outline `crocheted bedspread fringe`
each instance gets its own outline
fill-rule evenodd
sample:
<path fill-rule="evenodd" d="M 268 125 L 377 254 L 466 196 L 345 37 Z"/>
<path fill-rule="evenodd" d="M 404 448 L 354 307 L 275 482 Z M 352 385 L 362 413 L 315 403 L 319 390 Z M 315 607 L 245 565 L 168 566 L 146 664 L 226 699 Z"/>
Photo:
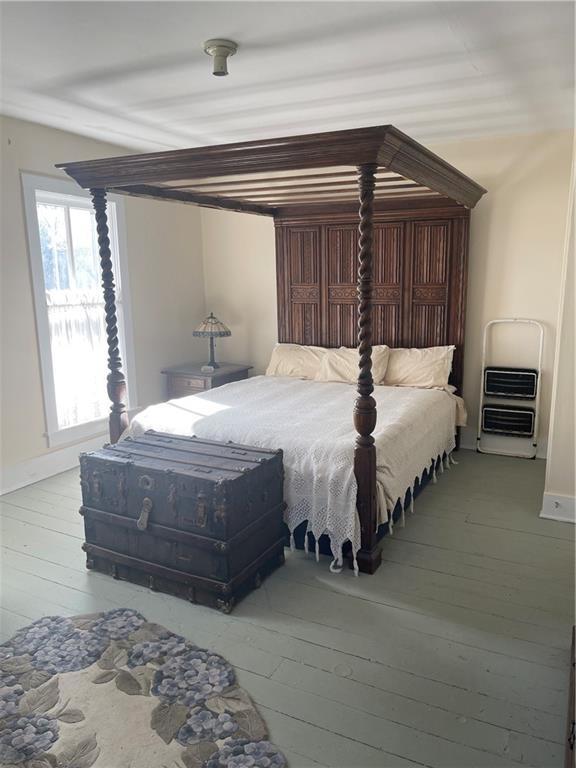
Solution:
<path fill-rule="evenodd" d="M 418 477 L 416 477 L 413 485 L 407 488 L 404 496 L 398 498 L 396 503 L 401 503 L 400 527 L 405 527 L 405 514 L 406 506 L 403 501 L 410 491 L 409 511 L 412 516 L 415 511 L 414 496 L 417 483 L 421 483 L 426 473 L 431 474 L 433 484 L 438 482 L 438 474 L 443 474 L 445 469 L 451 469 L 452 465 L 459 464 L 452 456 L 453 448 L 431 459 L 430 464 L 423 468 Z M 316 562 L 320 562 L 319 537 L 324 534 L 329 538 L 332 552 L 337 552 L 328 566 L 331 573 L 338 574 L 342 572 L 344 563 L 343 547 L 349 540 L 335 544 L 333 534 L 328 530 L 324 530 L 319 534 L 311 529 L 309 521 L 303 521 L 307 523 L 304 538 L 304 550 L 306 557 L 314 554 Z M 394 526 L 393 513 L 395 506 L 387 509 L 389 534 L 393 536 Z M 359 576 L 359 570 L 357 559 L 358 548 L 353 554 L 352 565 L 355 577 Z M 295 551 L 294 529 L 290 529 L 290 550 Z M 309 532 L 313 534 L 315 541 L 314 552 L 310 548 L 310 540 L 308 536 Z"/>
<path fill-rule="evenodd" d="M 445 469 L 451 469 L 451 465 L 457 465 L 458 463 L 452 456 L 453 449 L 438 455 L 430 461 L 430 465 L 424 468 L 420 474 L 415 480 L 413 485 L 407 488 L 405 493 L 402 497 L 398 497 L 394 506 L 387 509 L 388 518 L 389 534 L 393 536 L 394 527 L 393 512 L 397 504 L 401 503 L 400 527 L 405 527 L 405 507 L 404 500 L 409 491 L 410 495 L 409 510 L 412 516 L 415 511 L 414 496 L 417 483 L 420 484 L 423 480 L 426 473 L 431 474 L 432 478 L 432 483 L 437 483 L 438 479 L 438 473 L 443 474 Z"/>

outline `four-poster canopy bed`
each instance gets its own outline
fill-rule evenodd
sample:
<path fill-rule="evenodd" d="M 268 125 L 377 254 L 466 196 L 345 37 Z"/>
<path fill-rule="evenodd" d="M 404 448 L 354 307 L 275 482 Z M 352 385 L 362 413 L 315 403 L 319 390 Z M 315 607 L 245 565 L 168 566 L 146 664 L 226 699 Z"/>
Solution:
<path fill-rule="evenodd" d="M 357 345 L 359 370 L 353 420 L 357 435 L 353 458 L 361 539 L 358 563 L 362 572 L 374 573 L 381 561 L 377 532 L 376 448 L 373 435 L 377 421 L 372 372 L 372 344 L 419 347 L 455 344 L 451 383 L 461 392 L 462 381 L 467 248 L 469 213 L 486 190 L 391 125 L 293 137 L 62 164 L 58 166 L 91 193 L 95 210 L 103 282 L 108 343 L 108 393 L 112 403 L 109 422 L 111 442 L 116 442 L 129 424 L 125 403 L 126 386 L 119 353 L 113 274 L 106 211 L 106 192 L 190 203 L 202 206 L 274 217 L 276 227 L 279 341 L 328 347 Z M 357 260 L 357 281 L 352 265 Z"/>

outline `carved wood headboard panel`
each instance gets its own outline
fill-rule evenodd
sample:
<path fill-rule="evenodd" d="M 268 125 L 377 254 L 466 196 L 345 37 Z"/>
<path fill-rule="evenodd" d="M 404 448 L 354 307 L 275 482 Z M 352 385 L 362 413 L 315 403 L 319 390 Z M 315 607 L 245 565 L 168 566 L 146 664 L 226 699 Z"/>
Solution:
<path fill-rule="evenodd" d="M 456 345 L 451 381 L 461 393 L 462 383 L 469 211 L 461 206 L 444 202 L 440 204 L 374 212 L 374 262 L 373 343 L 399 347 L 422 347 L 450 344 Z M 357 300 L 356 285 L 358 242 L 358 217 L 356 212 L 306 213 L 276 220 L 278 307 L 279 341 L 333 347 L 343 346 L 354 347 L 357 343 Z"/>

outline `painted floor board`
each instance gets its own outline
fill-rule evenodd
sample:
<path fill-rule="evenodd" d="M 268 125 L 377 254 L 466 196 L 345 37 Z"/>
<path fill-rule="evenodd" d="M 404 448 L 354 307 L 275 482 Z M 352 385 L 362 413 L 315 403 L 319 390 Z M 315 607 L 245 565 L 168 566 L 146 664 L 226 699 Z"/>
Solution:
<path fill-rule="evenodd" d="M 525 669 L 525 662 L 534 662 L 545 666 L 561 667 L 565 649 L 561 647 L 562 640 L 556 631 L 542 631 L 539 627 L 508 621 L 467 610 L 443 605 L 441 615 L 435 614 L 433 608 L 425 613 L 416 612 L 408 602 L 400 608 L 387 603 L 359 599 L 344 593 L 336 594 L 298 583 L 297 587 L 289 580 L 277 578 L 265 585 L 265 595 L 248 598 L 250 604 L 257 602 L 263 608 L 266 604 L 283 606 L 279 609 L 291 616 L 315 622 L 334 629 L 345 629 L 350 625 L 358 635 L 371 637 L 374 633 L 406 648 L 420 643 L 422 635 L 429 637 L 429 642 L 439 646 L 444 642 L 455 643 L 471 654 L 490 656 L 492 667 L 505 673 L 513 668 Z M 548 677 L 561 677 L 558 672 L 552 673 Z"/>
<path fill-rule="evenodd" d="M 343 680 L 354 680 L 388 693 L 398 694 L 404 699 L 443 709 L 454 714 L 498 726 L 510 731 L 531 735 L 558 743 L 562 741 L 564 725 L 560 718 L 533 707 L 515 704 L 497 697 L 475 692 L 456 685 L 431 679 L 387 665 L 379 660 L 328 648 L 324 645 L 302 640 L 262 627 L 238 626 L 234 624 L 228 630 L 235 641 L 248 643 L 253 647 L 278 653 L 283 659 L 293 661 L 306 667 L 333 673 Z"/>
<path fill-rule="evenodd" d="M 0 515 L 5 519 L 11 519 L 24 522 L 49 531 L 53 531 L 83 541 L 84 537 L 84 527 L 79 517 L 77 520 L 71 519 L 67 519 L 8 503 L 0 503 Z"/>
<path fill-rule="evenodd" d="M 455 743 L 511 758 L 516 761 L 538 766 L 551 758 L 559 762 L 564 746 L 556 744 L 547 739 L 539 739 L 529 735 L 513 734 L 500 727 L 485 724 L 461 715 L 457 716 L 443 709 L 408 700 L 403 697 L 386 695 L 370 686 L 347 680 L 346 705 L 362 711 L 372 713 L 387 721 L 419 730 Z M 342 678 L 337 675 L 314 669 L 292 662 L 284 661 L 273 674 L 272 679 L 299 690 L 303 690 L 337 702 L 341 700 Z"/>
<path fill-rule="evenodd" d="M 496 768 L 503 765 L 560 768 L 568 677 L 569 628 L 574 621 L 574 527 L 538 518 L 543 489 L 544 463 L 459 452 L 458 465 L 440 475 L 416 501 L 416 514 L 383 543 L 384 565 L 374 577 L 329 574 L 325 558 L 318 564 L 299 553 L 288 553 L 287 563 L 228 616 L 84 570 L 78 470 L 72 470 L 0 498 L 0 641 L 6 640 L 20 627 L 42 615 L 83 613 L 125 605 L 223 655 L 237 668 L 241 682 L 256 700 L 270 727 L 272 740 L 285 750 L 292 768 Z"/>
<path fill-rule="evenodd" d="M 404 766 L 406 760 L 433 768 L 460 768 L 464 766 L 489 765 L 493 768 L 512 768 L 514 761 L 483 750 L 478 750 L 392 722 L 373 713 L 360 712 L 343 701 L 335 702 L 322 696 L 306 692 L 244 671 L 239 676 L 240 684 L 247 688 L 257 703 L 272 706 L 287 715 L 299 717 L 317 726 L 358 740 L 383 752 L 383 761 L 387 761 L 392 765 Z"/>
<path fill-rule="evenodd" d="M 237 610 L 237 619 L 244 618 L 254 624 L 273 628 L 282 633 L 369 660 L 374 659 L 391 667 L 487 695 L 518 703 L 529 701 L 537 702 L 537 708 L 558 715 L 565 711 L 565 683 L 562 671 L 544 667 L 508 656 L 488 652 L 427 635 L 414 635 L 410 643 L 407 633 L 401 633 L 403 642 L 393 642 L 387 632 L 376 631 L 371 635 L 366 627 L 356 627 L 350 621 L 349 628 L 329 627 L 312 619 L 275 611 L 270 602 L 265 607 L 251 596 Z"/>
<path fill-rule="evenodd" d="M 386 594 L 382 594 L 377 584 L 373 586 L 359 585 L 357 579 L 344 577 L 339 581 L 338 589 L 333 589 L 333 581 L 328 590 L 336 595 L 344 595 L 349 598 L 376 603 L 388 608 L 449 619 L 457 618 L 463 624 L 467 615 L 469 625 L 478 622 L 478 629 L 496 627 L 497 633 L 525 639 L 530 642 L 542 643 L 547 649 L 554 644 L 563 649 L 566 632 L 570 630 L 571 623 L 547 611 L 527 608 L 504 600 L 492 599 L 476 594 L 472 611 L 474 615 L 470 616 L 470 595 L 465 592 L 460 594 L 455 586 L 443 590 L 437 584 L 428 589 L 406 590 L 401 580 L 396 587 L 391 579 L 387 580 Z M 325 582 L 320 585 L 313 574 L 317 570 L 315 562 L 309 569 L 300 559 L 297 566 L 284 568 L 280 573 L 286 580 L 299 583 L 308 588 L 317 588 L 326 591 Z M 412 622 L 407 619 L 398 623 L 409 627 Z M 538 627 L 544 628 L 543 633 Z"/>

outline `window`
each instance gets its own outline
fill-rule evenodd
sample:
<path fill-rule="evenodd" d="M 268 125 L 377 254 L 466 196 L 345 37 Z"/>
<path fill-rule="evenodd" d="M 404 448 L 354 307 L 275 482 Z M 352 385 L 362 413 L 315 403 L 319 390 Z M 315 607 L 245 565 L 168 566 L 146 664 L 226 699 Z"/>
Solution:
<path fill-rule="evenodd" d="M 104 306 L 100 274 L 99 255 L 94 214 L 90 197 L 70 182 L 23 174 L 23 182 L 38 335 L 49 445 L 57 445 L 93 436 L 106 431 L 110 404 L 106 390 L 107 364 L 107 345 Z M 129 404 L 134 401 L 131 350 L 131 345 L 127 345 L 129 309 L 127 303 L 127 277 L 123 268 L 124 259 L 120 245 L 124 240 L 120 225 L 122 221 L 122 201 L 110 195 L 107 210 L 115 283 L 120 349 L 129 387 L 128 396 Z"/>

